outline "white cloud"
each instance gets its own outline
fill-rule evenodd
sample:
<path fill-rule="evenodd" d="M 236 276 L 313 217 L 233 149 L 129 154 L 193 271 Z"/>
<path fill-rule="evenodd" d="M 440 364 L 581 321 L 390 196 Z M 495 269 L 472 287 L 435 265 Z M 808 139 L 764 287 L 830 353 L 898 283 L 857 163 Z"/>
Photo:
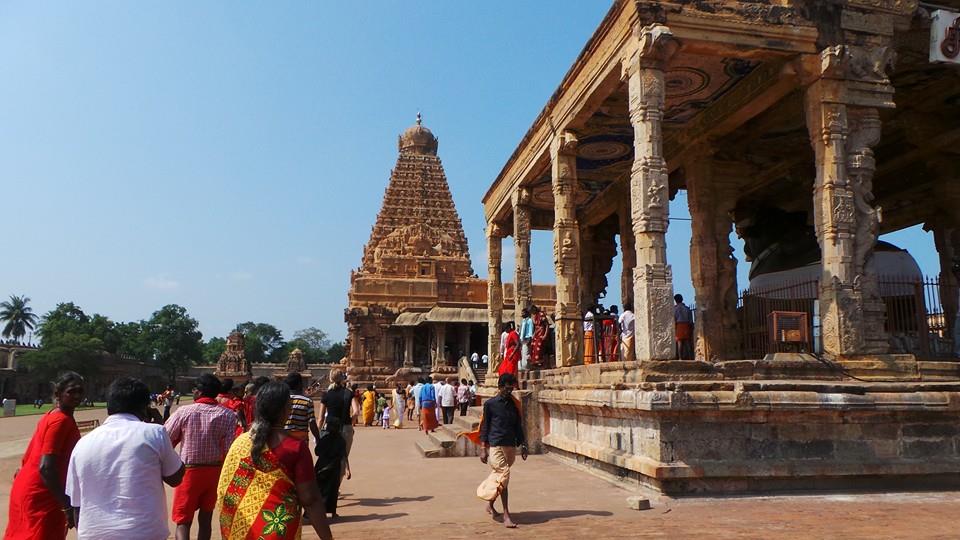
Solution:
<path fill-rule="evenodd" d="M 249 281 L 253 279 L 253 274 L 249 272 L 243 271 L 234 271 L 229 274 L 231 280 L 236 281 Z"/>
<path fill-rule="evenodd" d="M 171 290 L 179 288 L 180 284 L 179 282 L 166 276 L 165 274 L 160 274 L 162 275 L 147 277 L 144 281 L 144 285 L 149 288 L 164 290 Z"/>

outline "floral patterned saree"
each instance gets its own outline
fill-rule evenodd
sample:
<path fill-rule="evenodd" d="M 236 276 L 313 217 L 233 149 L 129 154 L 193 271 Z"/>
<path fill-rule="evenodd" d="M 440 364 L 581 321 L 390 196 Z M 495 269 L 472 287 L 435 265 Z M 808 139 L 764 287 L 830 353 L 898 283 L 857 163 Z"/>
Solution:
<path fill-rule="evenodd" d="M 221 506 L 220 521 L 221 535 L 224 540 L 291 540 L 300 538 L 302 508 L 299 503 L 294 483 L 283 471 L 276 456 L 268 448 L 263 450 L 259 463 L 254 463 L 251 455 L 252 441 L 249 433 L 244 433 L 234 441 L 224 463 L 218 485 L 218 500 Z"/>

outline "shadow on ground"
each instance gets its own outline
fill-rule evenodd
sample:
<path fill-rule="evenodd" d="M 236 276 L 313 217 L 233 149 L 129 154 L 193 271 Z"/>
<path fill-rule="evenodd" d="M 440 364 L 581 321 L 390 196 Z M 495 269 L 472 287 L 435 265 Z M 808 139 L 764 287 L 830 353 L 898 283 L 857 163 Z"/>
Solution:
<path fill-rule="evenodd" d="M 349 499 L 341 496 L 341 500 L 346 503 L 339 503 L 337 508 L 350 506 L 367 507 L 384 507 L 407 502 L 424 502 L 434 498 L 428 495 L 416 497 L 401 497 L 379 498 L 367 498 Z"/>
<path fill-rule="evenodd" d="M 606 511 L 578 510 L 549 510 L 545 511 L 534 511 L 512 512 L 511 516 L 514 522 L 521 524 L 539 524 L 546 523 L 552 520 L 585 516 L 593 516 L 604 517 L 613 516 L 612 512 Z"/>
<path fill-rule="evenodd" d="M 335 519 L 331 520 L 331 524 L 349 523 L 353 523 L 369 521 L 384 521 L 407 516 L 408 514 L 404 512 L 398 513 L 384 514 L 350 515 L 348 516 L 340 515 Z"/>

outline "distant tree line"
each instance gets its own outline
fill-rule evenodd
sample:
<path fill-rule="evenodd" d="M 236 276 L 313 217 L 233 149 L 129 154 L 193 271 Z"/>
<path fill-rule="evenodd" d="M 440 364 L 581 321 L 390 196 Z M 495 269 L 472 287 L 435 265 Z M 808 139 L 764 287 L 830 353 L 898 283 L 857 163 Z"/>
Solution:
<path fill-rule="evenodd" d="M 248 321 L 237 325 L 235 329 L 245 335 L 245 354 L 247 359 L 254 363 L 275 362 L 285 362 L 290 352 L 296 349 L 302 350 L 306 363 L 337 363 L 346 354 L 343 342 L 331 343 L 326 333 L 318 328 L 311 327 L 295 332 L 291 341 L 285 341 L 280 330 L 268 323 L 256 323 Z M 221 337 L 213 337 L 204 344 L 202 364 L 215 364 L 226 347 L 226 340 Z"/>
<path fill-rule="evenodd" d="M 115 322 L 100 314 L 89 315 L 73 302 L 61 303 L 40 318 L 33 313 L 26 296 L 11 296 L 8 301 L 0 302 L 1 337 L 21 342 L 28 331 L 34 331 L 41 339 L 40 349 L 23 354 L 22 364 L 42 376 L 53 376 L 57 371 L 72 370 L 85 375 L 95 374 L 104 360 L 111 355 L 127 356 L 159 366 L 171 380 L 194 364 L 215 364 L 227 344 L 223 337 L 214 337 L 205 342 L 196 322 L 181 305 L 167 305 L 154 312 L 149 319 L 132 322 Z M 246 356 L 253 362 L 283 362 L 292 349 L 299 348 L 308 363 L 338 362 L 346 352 L 343 343 L 330 343 L 326 333 L 313 327 L 298 331 L 289 342 L 284 340 L 281 332 L 271 324 L 246 322 L 235 327 L 246 335 Z"/>

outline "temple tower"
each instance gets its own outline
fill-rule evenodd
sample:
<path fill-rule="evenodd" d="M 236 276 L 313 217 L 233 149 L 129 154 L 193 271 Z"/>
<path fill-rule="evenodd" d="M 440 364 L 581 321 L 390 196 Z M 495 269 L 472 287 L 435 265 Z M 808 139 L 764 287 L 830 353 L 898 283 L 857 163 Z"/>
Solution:
<path fill-rule="evenodd" d="M 398 141 L 399 154 L 368 242 L 364 248 L 360 267 L 352 273 L 345 320 L 348 324 L 348 353 L 345 361 L 352 379 L 359 382 L 386 382 L 396 376 L 402 379 L 416 373 L 457 374 L 457 362 L 461 355 L 470 355 L 472 325 L 486 323 L 486 282 L 474 277 L 466 238 L 437 152 L 438 140 L 423 123 L 418 113 L 416 123 L 401 134 Z M 482 330 L 478 335 L 479 347 L 487 347 Z"/>

